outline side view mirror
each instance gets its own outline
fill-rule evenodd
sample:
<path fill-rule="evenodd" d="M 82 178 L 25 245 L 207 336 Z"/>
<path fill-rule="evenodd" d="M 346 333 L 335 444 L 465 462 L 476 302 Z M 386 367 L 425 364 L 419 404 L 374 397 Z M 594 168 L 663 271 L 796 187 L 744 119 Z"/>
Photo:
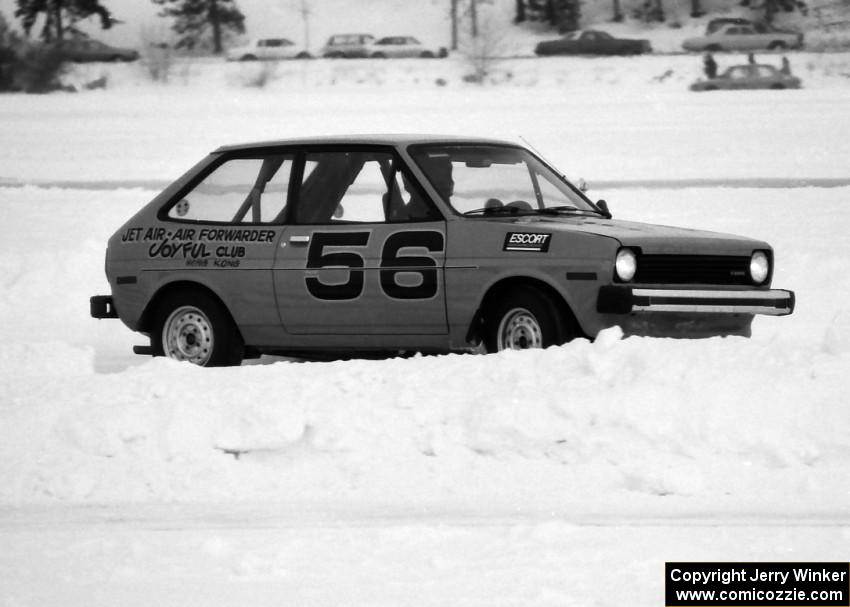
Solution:
<path fill-rule="evenodd" d="M 586 180 L 582 178 L 580 178 L 576 181 L 575 185 L 581 192 L 585 192 L 589 189 Z"/>
<path fill-rule="evenodd" d="M 600 199 L 596 204 L 596 205 L 604 214 L 606 218 L 612 218 L 612 214 L 609 209 L 607 203 L 604 199 Z"/>

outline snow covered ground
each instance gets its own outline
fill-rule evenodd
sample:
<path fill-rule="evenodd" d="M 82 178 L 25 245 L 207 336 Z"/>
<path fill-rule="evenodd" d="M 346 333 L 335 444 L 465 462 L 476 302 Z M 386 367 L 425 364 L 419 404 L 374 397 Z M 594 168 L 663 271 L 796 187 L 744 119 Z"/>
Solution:
<path fill-rule="evenodd" d="M 140 81 L 129 66 L 117 66 L 105 91 L 40 96 L 0 96 L 0 456 L 0 605 L 446 605 L 662 605 L 664 560 L 846 561 L 850 544 L 850 393 L 849 154 L 850 57 L 797 54 L 791 60 L 808 86 L 802 91 L 696 94 L 685 89 L 700 68 L 694 57 L 514 62 L 503 65 L 499 84 L 465 85 L 462 62 L 285 64 L 266 88 L 244 87 L 246 66 L 195 65 L 185 81 L 164 86 Z M 797 291 L 798 309 L 791 317 L 756 319 L 753 337 L 688 341 L 627 338 L 610 329 L 597 340 L 534 352 L 327 363 L 292 362 L 267 357 L 236 369 L 208 369 L 132 356 L 130 347 L 144 341 L 117 322 L 89 318 L 88 296 L 107 292 L 102 257 L 107 236 L 166 183 L 220 143 L 322 133 L 371 131 L 445 132 L 527 139 L 568 175 L 587 178 L 618 217 L 738 233 L 768 240 L 776 249 L 775 286 Z M 762 188 L 769 181 L 802 187 Z"/>

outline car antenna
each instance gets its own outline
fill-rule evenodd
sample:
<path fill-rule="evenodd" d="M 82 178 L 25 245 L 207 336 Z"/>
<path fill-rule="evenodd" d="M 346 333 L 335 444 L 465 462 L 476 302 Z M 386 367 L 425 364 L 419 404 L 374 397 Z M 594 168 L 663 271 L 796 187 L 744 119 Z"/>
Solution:
<path fill-rule="evenodd" d="M 547 166 L 555 171 L 562 179 L 567 180 L 566 175 L 562 173 L 550 162 L 541 154 L 537 148 L 526 139 L 523 135 L 519 135 L 519 139 L 537 155 L 541 159 L 542 159 Z"/>

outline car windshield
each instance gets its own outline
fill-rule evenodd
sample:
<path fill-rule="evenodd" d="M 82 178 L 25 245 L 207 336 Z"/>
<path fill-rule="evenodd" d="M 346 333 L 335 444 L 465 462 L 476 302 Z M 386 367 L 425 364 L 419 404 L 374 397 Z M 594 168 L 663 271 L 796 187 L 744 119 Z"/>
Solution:
<path fill-rule="evenodd" d="M 502 145 L 459 144 L 455 145 L 420 145 L 411 147 L 412 157 L 433 186 L 456 212 L 470 217 L 508 215 L 601 213 L 575 188 L 524 148 Z"/>

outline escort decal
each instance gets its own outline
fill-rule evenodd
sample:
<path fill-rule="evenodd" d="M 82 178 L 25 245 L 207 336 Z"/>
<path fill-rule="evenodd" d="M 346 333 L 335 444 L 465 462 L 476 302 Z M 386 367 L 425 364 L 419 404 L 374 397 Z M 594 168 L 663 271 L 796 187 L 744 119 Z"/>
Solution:
<path fill-rule="evenodd" d="M 503 250 L 508 251 L 547 252 L 548 252 L 551 239 L 551 233 L 510 232 L 506 234 Z"/>

